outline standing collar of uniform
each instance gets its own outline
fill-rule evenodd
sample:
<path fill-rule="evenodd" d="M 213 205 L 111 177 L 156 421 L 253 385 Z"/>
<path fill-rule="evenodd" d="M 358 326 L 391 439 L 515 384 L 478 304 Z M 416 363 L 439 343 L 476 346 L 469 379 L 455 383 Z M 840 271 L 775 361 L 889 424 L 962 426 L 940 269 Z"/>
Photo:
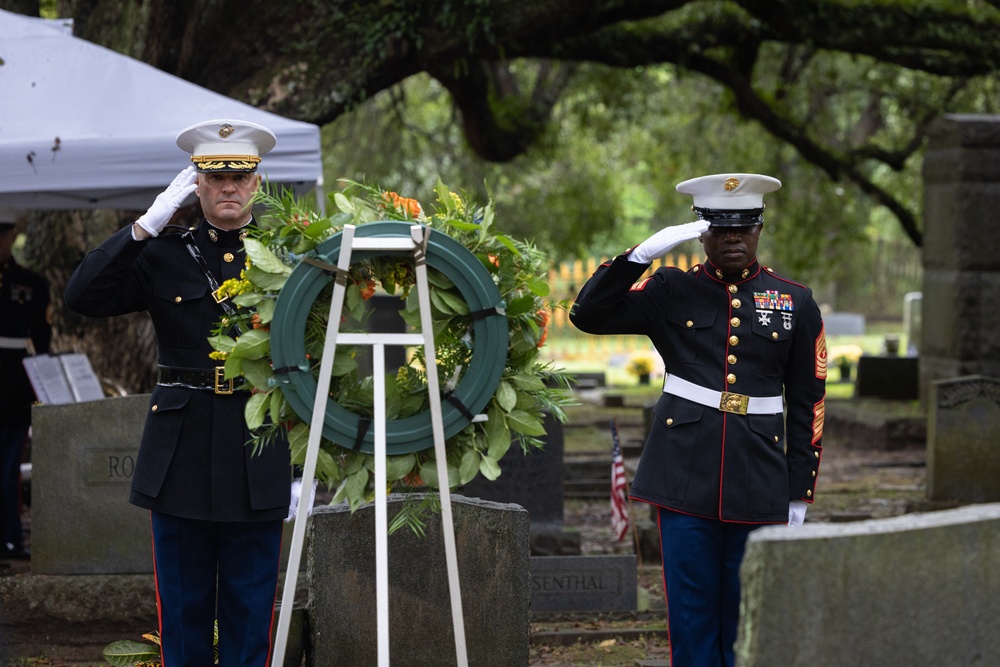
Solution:
<path fill-rule="evenodd" d="M 713 279 L 727 283 L 737 283 L 754 278 L 760 273 L 761 267 L 755 257 L 748 266 L 737 272 L 726 273 L 717 267 L 710 261 L 706 259 L 703 268 L 703 273 Z"/>
<path fill-rule="evenodd" d="M 203 219 L 202 223 L 195 234 L 204 241 L 221 247 L 230 248 L 242 246 L 248 232 L 256 222 L 252 217 L 247 224 L 235 230 L 223 230 L 211 224 L 207 219 Z"/>

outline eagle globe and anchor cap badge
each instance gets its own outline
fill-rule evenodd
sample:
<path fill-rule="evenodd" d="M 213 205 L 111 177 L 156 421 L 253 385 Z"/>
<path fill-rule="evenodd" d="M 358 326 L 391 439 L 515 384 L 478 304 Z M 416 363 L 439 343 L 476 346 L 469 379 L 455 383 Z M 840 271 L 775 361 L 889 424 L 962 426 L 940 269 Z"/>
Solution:
<path fill-rule="evenodd" d="M 252 122 L 239 120 L 215 119 L 188 126 L 177 135 L 176 142 L 181 149 L 191 154 L 191 160 L 199 172 L 205 173 L 228 172 L 252 172 L 256 170 L 262 156 L 274 148 L 276 144 L 276 138 L 273 132 L 267 128 Z"/>
<path fill-rule="evenodd" d="M 704 175 L 684 181 L 676 186 L 676 191 L 693 196 L 692 209 L 700 219 L 709 221 L 712 226 L 745 226 L 762 223 L 764 210 L 763 195 L 781 188 L 781 182 L 777 179 L 766 175 L 742 173 Z"/>

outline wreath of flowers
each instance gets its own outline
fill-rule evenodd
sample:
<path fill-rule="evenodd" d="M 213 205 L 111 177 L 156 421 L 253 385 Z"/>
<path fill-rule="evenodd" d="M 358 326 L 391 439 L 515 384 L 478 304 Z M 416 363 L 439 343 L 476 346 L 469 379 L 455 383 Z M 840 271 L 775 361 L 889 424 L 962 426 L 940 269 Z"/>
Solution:
<path fill-rule="evenodd" d="M 508 322 L 508 351 L 501 379 L 485 410 L 487 421 L 473 422 L 445 442 L 449 484 L 455 489 L 481 474 L 492 481 L 500 475 L 499 461 L 516 439 L 525 453 L 543 445 L 545 414 L 565 422 L 563 407 L 571 402 L 567 374 L 540 360 L 540 349 L 546 340 L 550 311 L 567 305 L 548 302 L 547 261 L 544 254 L 531 244 L 496 232 L 492 199 L 482 206 L 438 183 L 436 204 L 429 211 L 417 201 L 369 184 L 347 181 L 344 190 L 331 196 L 336 211 L 331 217 L 318 214 L 310 204 L 289 194 L 258 193 L 266 211 L 245 240 L 247 259 L 240 278 L 224 282 L 218 292 L 231 300 L 237 313 L 221 319 L 211 339 L 213 359 L 224 360 L 226 378 L 243 377 L 253 393 L 246 406 L 246 420 L 253 433 L 255 449 L 287 438 L 293 465 L 304 463 L 310 427 L 291 407 L 273 371 L 270 352 L 270 329 L 276 304 L 285 281 L 305 255 L 349 224 L 359 225 L 380 220 L 414 221 L 451 236 L 473 253 L 489 271 L 505 303 Z M 418 328 L 420 321 L 412 257 L 382 256 L 352 264 L 348 278 L 340 331 L 366 331 L 367 301 L 378 292 L 403 299 L 402 318 L 409 327 Z M 459 380 L 472 355 L 472 317 L 460 293 L 445 275 L 427 267 L 437 363 L 442 393 Z M 316 472 L 317 480 L 334 491 L 332 502 L 348 502 L 352 511 L 374 498 L 374 456 L 322 438 Z M 410 350 L 407 362 L 385 380 L 388 418 L 404 418 L 430 409 L 422 348 Z M 359 372 L 356 347 L 337 345 L 329 397 L 360 417 L 373 417 L 373 380 Z M 438 485 L 434 448 L 387 458 L 386 468 L 390 491 L 405 492 Z M 308 315 L 304 340 L 313 373 L 318 376 L 330 306 L 332 283 L 319 294 Z"/>

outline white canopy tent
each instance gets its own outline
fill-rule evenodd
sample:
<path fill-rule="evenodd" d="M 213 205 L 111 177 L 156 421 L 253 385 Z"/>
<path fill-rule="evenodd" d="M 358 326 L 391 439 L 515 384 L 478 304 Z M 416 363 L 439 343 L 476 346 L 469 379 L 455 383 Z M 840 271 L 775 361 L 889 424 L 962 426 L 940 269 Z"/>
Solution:
<path fill-rule="evenodd" d="M 0 10 L 0 206 L 21 209 L 65 209 L 88 208 L 144 210 L 181 170 L 192 163 L 174 142 L 178 131 L 194 123 L 217 118 L 248 120 L 270 128 L 277 137 L 277 146 L 262 159 L 260 170 L 267 183 L 289 187 L 300 193 L 322 189 L 322 168 L 319 127 L 272 114 L 200 87 L 131 58 L 72 36 L 67 24 L 28 17 Z"/>

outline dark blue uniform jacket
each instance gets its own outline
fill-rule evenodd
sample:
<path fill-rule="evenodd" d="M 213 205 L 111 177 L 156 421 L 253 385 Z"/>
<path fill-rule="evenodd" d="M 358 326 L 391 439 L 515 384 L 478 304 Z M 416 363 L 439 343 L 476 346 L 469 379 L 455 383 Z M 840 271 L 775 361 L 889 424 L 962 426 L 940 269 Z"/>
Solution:
<path fill-rule="evenodd" d="M 291 472 L 287 445 L 275 442 L 254 456 L 243 408 L 250 393 L 241 390 L 226 396 L 211 391 L 157 385 L 153 390 L 132 483 L 130 503 L 179 517 L 217 521 L 254 521 L 284 518 L 288 511 Z M 102 317 L 144 310 L 149 312 L 156 333 L 160 365 L 206 370 L 215 368 L 208 339 L 224 311 L 213 299 L 207 279 L 178 233 L 140 241 L 133 240 L 130 226 L 118 231 L 87 255 L 68 282 L 64 295 L 67 307 L 84 315 Z M 239 233 L 216 230 L 215 242 L 208 236 L 209 223 L 203 222 L 193 236 L 217 282 L 238 277 L 246 259 Z"/>
<path fill-rule="evenodd" d="M 734 414 L 664 393 L 654 407 L 655 418 L 631 486 L 630 497 L 672 510 L 725 521 L 751 523 L 787 523 L 789 500 L 813 501 L 821 452 L 826 372 L 826 347 L 821 314 L 809 288 L 772 273 L 755 261 L 739 275 L 725 275 L 708 263 L 688 270 L 661 268 L 641 283 L 635 283 L 649 266 L 628 261 L 626 254 L 600 266 L 581 290 L 569 317 L 580 330 L 596 334 L 639 334 L 648 336 L 661 356 L 667 373 L 709 389 L 760 397 L 784 395 L 785 414 Z"/>

